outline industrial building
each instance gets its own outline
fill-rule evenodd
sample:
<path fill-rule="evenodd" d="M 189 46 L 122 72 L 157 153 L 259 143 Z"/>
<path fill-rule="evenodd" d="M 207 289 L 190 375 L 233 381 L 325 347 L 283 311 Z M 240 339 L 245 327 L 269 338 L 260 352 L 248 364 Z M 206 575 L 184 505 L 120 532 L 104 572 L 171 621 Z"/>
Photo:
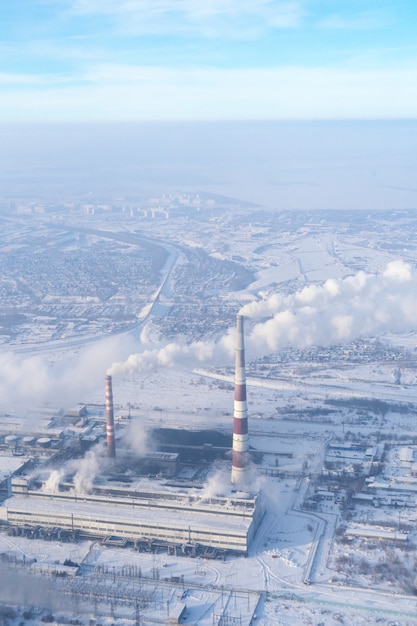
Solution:
<path fill-rule="evenodd" d="M 1 520 L 13 526 L 54 528 L 81 533 L 85 536 L 122 538 L 134 542 L 139 546 L 157 540 L 161 546 L 172 547 L 176 545 L 189 552 L 196 551 L 199 546 L 242 553 L 246 553 L 261 519 L 261 511 L 257 497 L 235 498 L 206 498 L 177 490 L 170 492 L 157 490 L 150 481 L 144 486 L 136 484 L 127 488 L 120 485 L 95 486 L 91 494 L 78 494 L 72 489 L 50 493 L 38 488 L 31 488 L 23 477 L 12 480 L 12 496 L 0 510 Z"/>
<path fill-rule="evenodd" d="M 36 475 L 18 475 L 11 479 L 11 495 L 0 508 L 0 523 L 8 524 L 12 532 L 23 533 L 29 536 L 43 536 L 47 533 L 60 537 L 93 537 L 117 543 L 131 542 L 140 550 L 168 549 L 177 553 L 219 555 L 228 552 L 246 554 L 262 519 L 263 509 L 259 494 L 250 493 L 251 471 L 250 463 L 243 332 L 243 317 L 237 316 L 237 329 L 233 439 L 232 450 L 231 487 L 229 497 L 209 497 L 205 495 L 203 482 L 174 480 L 179 468 L 179 455 L 174 452 L 148 451 L 139 461 L 116 444 L 113 403 L 112 377 L 108 374 L 105 381 L 106 433 L 106 455 L 100 475 L 94 478 L 88 488 L 79 489 L 74 472 L 51 485 L 41 477 L 41 471 Z M 131 476 L 137 463 L 158 467 L 159 478 L 146 476 Z"/>

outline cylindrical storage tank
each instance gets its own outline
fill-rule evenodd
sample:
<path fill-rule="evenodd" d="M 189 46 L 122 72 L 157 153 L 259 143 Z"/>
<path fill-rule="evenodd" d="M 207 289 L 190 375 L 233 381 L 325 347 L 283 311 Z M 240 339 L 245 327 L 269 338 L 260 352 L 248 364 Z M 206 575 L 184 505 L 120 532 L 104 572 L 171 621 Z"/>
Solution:
<path fill-rule="evenodd" d="M 42 437 L 37 440 L 37 444 L 39 447 L 46 448 L 50 447 L 51 443 L 51 439 L 47 437 Z"/>
<path fill-rule="evenodd" d="M 34 437 L 30 436 L 25 436 L 24 438 L 23 436 L 22 442 L 21 442 L 23 446 L 34 446 L 36 441 Z"/>
<path fill-rule="evenodd" d="M 19 438 L 15 435 L 7 435 L 4 440 L 4 443 L 9 446 L 13 446 L 17 445 L 18 439 Z"/>

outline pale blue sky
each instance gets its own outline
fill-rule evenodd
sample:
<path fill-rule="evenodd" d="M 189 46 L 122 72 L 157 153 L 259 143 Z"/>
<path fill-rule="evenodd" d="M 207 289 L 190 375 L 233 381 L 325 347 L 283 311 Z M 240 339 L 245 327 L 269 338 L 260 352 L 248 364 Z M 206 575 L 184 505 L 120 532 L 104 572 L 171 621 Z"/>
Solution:
<path fill-rule="evenodd" d="M 2 0 L 0 8 L 0 121 L 91 121 L 301 119 L 396 119 L 417 117 L 417 3 L 409 0 L 47 0 Z"/>

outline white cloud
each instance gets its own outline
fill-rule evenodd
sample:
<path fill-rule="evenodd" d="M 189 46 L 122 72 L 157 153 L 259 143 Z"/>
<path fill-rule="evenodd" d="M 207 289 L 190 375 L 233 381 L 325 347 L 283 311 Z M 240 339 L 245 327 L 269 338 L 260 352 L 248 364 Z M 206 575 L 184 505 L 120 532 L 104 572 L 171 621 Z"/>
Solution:
<path fill-rule="evenodd" d="M 127 0 L 116 2 L 112 0 L 75 0 L 71 9 L 77 14 L 110 16 L 117 21 L 118 27 L 132 34 L 159 33 L 192 33 L 210 37 L 221 36 L 240 36 L 244 37 L 269 28 L 293 28 L 299 26 L 304 15 L 303 0 L 135 0 Z"/>
<path fill-rule="evenodd" d="M 0 75 L 0 85 L 39 85 L 44 84 L 49 81 L 46 76 L 18 73 L 12 73 L 2 72 Z M 50 78 L 49 82 L 52 82 Z"/>
<path fill-rule="evenodd" d="M 388 263 L 383 275 L 387 278 L 396 280 L 400 283 L 410 282 L 412 279 L 412 275 L 411 266 L 405 263 L 400 260 L 398 260 Z"/>
<path fill-rule="evenodd" d="M 356 14 L 343 15 L 339 13 L 330 14 L 318 21 L 318 27 L 337 30 L 366 29 L 372 29 L 379 28 L 384 25 L 385 20 L 384 20 L 379 12 L 368 11 L 364 11 Z"/>
<path fill-rule="evenodd" d="M 93 65 L 85 71 L 79 83 L 70 84 L 71 76 L 59 77 L 60 84 L 54 84 L 51 77 L 30 77 L 27 89 L 23 89 L 24 75 L 20 81 L 14 74 L 12 82 L 17 84 L 3 87 L 0 103 L 0 114 L 3 120 L 95 120 L 99 121 L 182 120 L 301 119 L 362 119 L 411 118 L 417 116 L 417 69 L 407 69 L 379 71 L 294 67 L 250 69 L 185 68 L 180 69 L 109 64 L 105 65 Z M 44 81 L 44 86 L 37 88 L 36 83 Z"/>

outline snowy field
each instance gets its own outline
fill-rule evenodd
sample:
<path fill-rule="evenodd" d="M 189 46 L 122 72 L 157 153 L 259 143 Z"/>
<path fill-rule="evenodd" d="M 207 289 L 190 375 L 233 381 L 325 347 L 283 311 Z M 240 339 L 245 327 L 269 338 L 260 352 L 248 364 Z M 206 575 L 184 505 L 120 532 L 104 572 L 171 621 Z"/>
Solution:
<path fill-rule="evenodd" d="M 363 219 L 354 233 L 347 222 L 338 226 L 297 216 L 295 227 L 288 216 L 276 218 L 255 237 L 256 221 L 235 225 L 203 231 L 200 223 L 190 221 L 186 240 L 207 255 L 226 260 L 239 254 L 254 274 L 254 281 L 244 289 L 215 294 L 229 311 L 243 310 L 246 320 L 249 422 L 252 448 L 263 452 L 262 462 L 252 470 L 263 495 L 266 513 L 247 557 L 212 561 L 110 548 L 95 542 L 65 543 L 45 542 L 0 534 L 0 562 L 2 581 L 2 600 L 15 598 L 17 605 L 34 608 L 24 616 L 21 609 L 0 618 L 1 624 L 40 624 L 46 621 L 87 625 L 167 623 L 182 604 L 188 606 L 182 624 L 284 625 L 417 625 L 415 508 L 373 508 L 358 503 L 350 513 L 334 502 L 319 501 L 316 510 L 307 510 L 303 503 L 314 495 L 314 484 L 323 469 L 327 442 L 373 445 L 378 441 L 416 443 L 417 367 L 413 359 L 417 341 L 417 279 L 414 269 L 417 253 L 406 240 L 399 255 L 399 243 L 410 235 L 402 233 L 400 219 Z M 165 313 L 175 311 L 175 267 L 168 267 L 160 300 L 164 307 L 148 311 L 138 326 L 124 334 L 87 340 L 74 338 L 34 345 L 21 344 L 3 355 L 2 429 L 14 423 L 9 432 L 48 432 L 49 416 L 76 403 L 104 405 L 104 374 L 112 367 L 116 422 L 121 430 L 128 411 L 133 425 L 132 444 L 143 450 L 151 428 L 214 429 L 231 433 L 233 408 L 233 315 L 230 329 L 201 341 L 164 336 Z M 407 545 L 361 537 L 347 538 L 346 530 L 370 527 L 407 528 Z M 140 224 L 147 237 L 166 238 L 174 247 L 182 241 L 182 224 L 167 219 L 156 226 L 150 221 Z M 219 489 L 227 494 L 229 466 L 225 463 L 218 467 Z M 373 345 L 353 343 L 360 338 L 378 338 L 384 347 L 377 355 Z M 319 361 L 302 351 L 313 346 L 324 346 Z M 360 404 L 360 400 L 384 402 L 384 411 Z M 71 576 L 66 560 L 80 565 L 79 576 Z M 1 456 L 1 473 L 13 470 Z M 9 390 L 20 387 L 19 399 Z M 283 349 L 288 350 L 285 360 L 278 358 Z M 343 345 L 337 359 L 334 346 Z"/>

